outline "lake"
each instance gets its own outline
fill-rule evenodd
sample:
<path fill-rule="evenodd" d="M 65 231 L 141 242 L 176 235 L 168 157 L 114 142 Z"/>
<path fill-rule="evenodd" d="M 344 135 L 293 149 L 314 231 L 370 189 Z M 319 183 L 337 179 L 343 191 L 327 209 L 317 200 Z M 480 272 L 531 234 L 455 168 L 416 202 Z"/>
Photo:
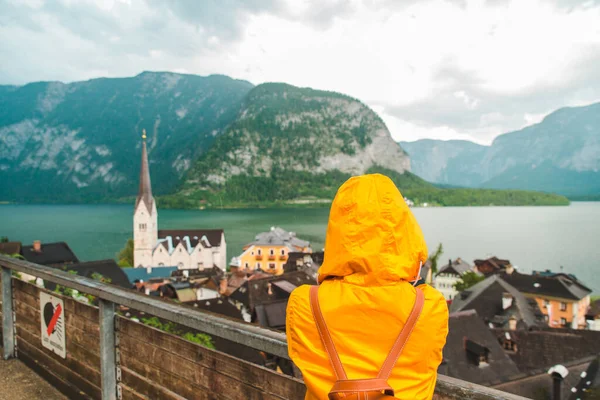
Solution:
<path fill-rule="evenodd" d="M 596 292 L 600 291 L 600 203 L 577 202 L 567 207 L 470 207 L 414 208 L 413 211 L 425 235 L 431 253 L 440 242 L 444 248 L 441 264 L 447 263 L 447 259 L 461 257 L 472 264 L 473 260 L 494 255 L 508 259 L 522 271 L 550 269 L 574 274 Z M 28 244 L 37 239 L 43 242 L 66 241 L 81 260 L 87 261 L 114 257 L 132 235 L 133 205 L 0 205 L 0 235 Z M 243 245 L 253 240 L 255 234 L 276 225 L 297 233 L 299 237 L 311 241 L 316 251 L 323 247 L 329 210 L 325 208 L 311 209 L 207 210 L 159 210 L 159 225 L 160 229 L 191 228 L 224 228 L 228 245 L 228 258 L 239 254 Z"/>

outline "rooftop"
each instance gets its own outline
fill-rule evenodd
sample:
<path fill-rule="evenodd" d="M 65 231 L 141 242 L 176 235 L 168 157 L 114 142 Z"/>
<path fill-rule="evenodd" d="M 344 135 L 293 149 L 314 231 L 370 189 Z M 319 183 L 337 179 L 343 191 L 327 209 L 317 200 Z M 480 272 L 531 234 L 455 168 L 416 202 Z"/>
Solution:
<path fill-rule="evenodd" d="M 55 242 L 53 243 L 41 243 L 40 251 L 36 251 L 33 246 L 22 246 L 22 255 L 27 261 L 43 265 L 57 265 L 79 263 L 78 259 L 66 242 Z"/>
<path fill-rule="evenodd" d="M 538 275 L 531 275 L 519 273 L 515 271 L 511 274 L 505 273 L 501 274 L 502 279 L 523 293 L 573 300 L 580 300 L 591 293 L 592 291 L 575 278 L 570 277 L 565 274 L 558 274 L 550 276 Z"/>
<path fill-rule="evenodd" d="M 456 296 L 450 307 L 450 312 L 457 312 L 471 309 L 476 310 L 480 317 L 487 321 L 495 323 L 498 326 L 505 326 L 511 317 L 515 317 L 524 328 L 543 327 L 547 325 L 537 303 L 532 299 L 528 299 L 514 287 L 505 281 L 497 275 L 492 275 Z M 504 301 L 510 297 L 510 305 Z"/>

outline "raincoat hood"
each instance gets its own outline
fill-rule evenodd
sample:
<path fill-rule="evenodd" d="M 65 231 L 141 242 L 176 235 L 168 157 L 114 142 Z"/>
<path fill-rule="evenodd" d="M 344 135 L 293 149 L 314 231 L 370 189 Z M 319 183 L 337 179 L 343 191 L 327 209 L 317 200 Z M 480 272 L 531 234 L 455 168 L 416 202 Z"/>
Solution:
<path fill-rule="evenodd" d="M 427 260 L 427 247 L 420 227 L 396 186 L 388 177 L 378 174 L 371 174 L 351 178 L 340 187 L 332 204 L 328 224 L 325 248 L 325 259 L 319 270 L 319 283 L 329 278 L 340 277 L 346 282 L 365 286 L 380 286 L 418 279 L 419 266 Z"/>

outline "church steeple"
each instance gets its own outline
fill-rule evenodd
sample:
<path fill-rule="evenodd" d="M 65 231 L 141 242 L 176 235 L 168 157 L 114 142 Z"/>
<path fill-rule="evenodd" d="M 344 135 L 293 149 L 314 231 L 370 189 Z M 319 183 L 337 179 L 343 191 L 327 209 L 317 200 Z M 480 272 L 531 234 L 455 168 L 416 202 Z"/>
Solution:
<path fill-rule="evenodd" d="M 158 214 L 155 201 L 152 195 L 146 141 L 146 133 L 144 129 L 142 139 L 142 155 L 140 173 L 139 191 L 135 207 L 133 221 L 134 251 L 134 267 L 145 267 L 153 265 L 153 250 L 158 240 Z"/>
<path fill-rule="evenodd" d="M 142 146 L 142 153 L 140 173 L 139 193 L 138 194 L 135 207 L 136 209 L 141 201 L 143 201 L 148 211 L 152 214 L 154 200 L 152 195 L 150 175 L 148 163 L 148 159 L 146 141 L 146 132 L 144 128 L 142 138 L 143 139 Z"/>

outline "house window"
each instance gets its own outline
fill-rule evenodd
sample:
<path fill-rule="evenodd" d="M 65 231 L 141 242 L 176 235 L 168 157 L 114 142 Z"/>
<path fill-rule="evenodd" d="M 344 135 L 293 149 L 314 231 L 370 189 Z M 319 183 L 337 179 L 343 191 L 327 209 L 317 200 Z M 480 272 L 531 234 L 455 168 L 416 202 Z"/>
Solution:
<path fill-rule="evenodd" d="M 568 321 L 564 318 L 561 318 L 561 324 L 562 326 L 566 326 L 567 322 Z"/>
<path fill-rule="evenodd" d="M 258 262 L 256 264 L 256 269 L 260 269 L 261 268 L 261 264 L 262 263 Z"/>
<path fill-rule="evenodd" d="M 159 263 L 159 266 L 162 267 L 164 266 L 164 263 Z"/>
<path fill-rule="evenodd" d="M 271 256 L 275 254 L 275 253 L 274 249 L 270 249 L 270 254 Z"/>
<path fill-rule="evenodd" d="M 550 304 L 551 303 L 547 300 L 545 300 L 543 301 L 544 307 L 548 307 Z"/>
<path fill-rule="evenodd" d="M 202 269 L 203 267 L 203 262 L 198 262 L 197 265 L 198 269 Z"/>
<path fill-rule="evenodd" d="M 143 223 L 142 223 L 140 224 L 139 225 L 139 230 L 143 232 L 146 231 L 147 224 Z"/>
<path fill-rule="evenodd" d="M 281 249 L 281 254 L 282 256 L 285 255 L 285 250 L 283 249 Z"/>
<path fill-rule="evenodd" d="M 561 302 L 560 305 L 560 310 L 562 311 L 566 311 L 567 309 L 567 304 L 565 302 Z"/>
<path fill-rule="evenodd" d="M 276 268 L 276 264 L 274 263 L 269 263 L 269 267 L 270 269 L 274 269 Z"/>
<path fill-rule="evenodd" d="M 183 268 L 184 265 L 181 261 L 180 263 L 179 261 L 178 266 L 180 269 Z"/>
<path fill-rule="evenodd" d="M 249 268 L 249 263 L 247 262 L 246 261 L 245 266 L 246 269 Z"/>
<path fill-rule="evenodd" d="M 258 249 L 257 251 L 257 255 L 261 255 L 262 251 L 261 253 L 261 249 Z"/>

